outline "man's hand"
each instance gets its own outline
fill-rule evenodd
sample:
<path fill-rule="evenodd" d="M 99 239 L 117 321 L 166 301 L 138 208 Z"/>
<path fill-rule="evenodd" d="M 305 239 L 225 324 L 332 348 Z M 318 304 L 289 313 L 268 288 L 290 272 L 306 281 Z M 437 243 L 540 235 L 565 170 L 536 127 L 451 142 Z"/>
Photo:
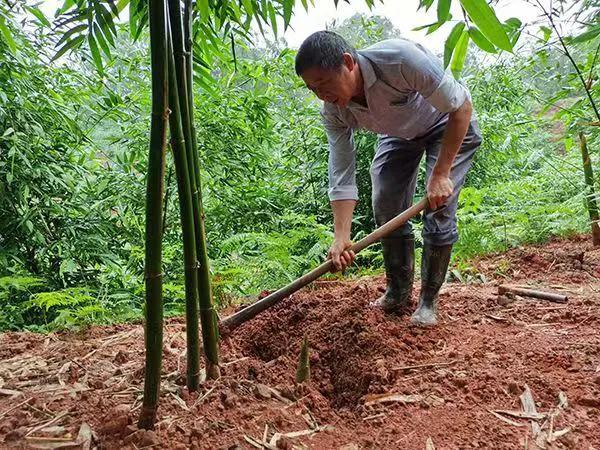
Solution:
<path fill-rule="evenodd" d="M 348 240 L 341 240 L 335 239 L 328 252 L 328 259 L 332 260 L 336 272 L 337 271 L 343 271 L 352 264 L 355 258 L 355 254 L 353 250 L 348 250 L 352 243 Z"/>
<path fill-rule="evenodd" d="M 428 182 L 427 189 L 427 194 L 430 210 L 435 210 L 444 205 L 447 200 L 452 194 L 454 189 L 454 185 L 449 176 L 454 161 L 459 151 L 468 130 L 472 114 L 472 106 L 470 100 L 466 99 L 463 104 L 456 111 L 449 113 L 447 126 L 442 139 L 441 149 Z"/>
<path fill-rule="evenodd" d="M 427 189 L 427 196 L 430 210 L 435 210 L 444 205 L 447 200 L 452 194 L 455 186 L 449 176 L 432 173 L 428 182 Z"/>

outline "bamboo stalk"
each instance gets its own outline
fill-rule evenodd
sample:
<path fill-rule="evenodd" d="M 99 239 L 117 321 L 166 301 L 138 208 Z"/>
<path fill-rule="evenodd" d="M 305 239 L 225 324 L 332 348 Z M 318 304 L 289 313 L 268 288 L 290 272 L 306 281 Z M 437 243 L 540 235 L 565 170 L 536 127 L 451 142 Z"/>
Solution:
<path fill-rule="evenodd" d="M 196 131 L 194 117 L 193 77 L 192 68 L 193 44 L 191 35 L 192 17 L 192 0 L 184 0 L 184 23 L 186 67 L 186 78 L 188 85 L 188 102 L 190 121 L 190 130 L 193 150 L 192 155 L 195 174 L 197 202 L 199 210 L 197 214 L 199 218 L 197 232 L 200 237 L 197 241 L 197 253 L 200 265 L 199 270 L 199 293 L 200 311 L 202 327 L 204 352 L 206 356 L 207 374 L 208 379 L 215 379 L 220 376 L 218 346 L 219 335 L 218 330 L 218 317 L 214 307 L 212 292 L 209 259 L 208 260 L 205 225 L 205 219 L 202 200 L 202 188 Z"/>
<path fill-rule="evenodd" d="M 316 268 L 273 293 L 236 313 L 222 320 L 220 326 L 221 334 L 228 334 L 243 323 L 251 319 L 263 311 L 278 303 L 282 300 L 303 287 L 309 284 L 333 269 L 333 264 L 331 260 L 327 260 Z M 400 226 L 419 213 L 426 207 L 428 199 L 424 198 L 359 241 L 353 244 L 349 249 L 357 253 L 389 234 Z"/>
<path fill-rule="evenodd" d="M 190 181 L 188 164 L 186 154 L 185 138 L 183 133 L 181 112 L 179 102 L 177 84 L 175 72 L 175 62 L 172 47 L 171 33 L 169 29 L 168 45 L 169 49 L 169 106 L 171 110 L 170 122 L 171 138 L 171 143 L 174 159 L 178 190 L 183 242 L 185 274 L 186 308 L 187 367 L 187 385 L 190 392 L 198 389 L 200 380 L 199 355 L 198 289 L 196 243 L 192 199 L 192 185 Z"/>
<path fill-rule="evenodd" d="M 206 359 L 206 372 L 208 378 L 216 379 L 220 376 L 218 353 L 218 336 L 215 311 L 212 306 L 212 297 L 208 259 L 204 226 L 204 219 L 201 202 L 201 189 L 199 167 L 193 118 L 193 88 L 191 74 L 191 46 L 189 29 L 183 30 L 181 11 L 179 0 L 169 0 L 170 24 L 171 22 L 175 62 L 175 70 L 179 93 L 179 104 L 182 117 L 183 131 L 186 141 L 186 152 L 190 181 L 192 188 L 192 204 L 196 241 L 196 253 L 198 261 L 198 287 L 204 351 Z M 186 29 L 191 25 L 190 18 L 191 12 L 186 10 Z M 184 42 L 184 34 L 187 38 L 189 50 Z M 190 3 L 185 4 L 191 8 Z"/>
<path fill-rule="evenodd" d="M 600 246 L 600 239 L 599 212 L 596 197 L 594 182 L 594 177 L 593 170 L 587 144 L 587 140 L 584 134 L 581 131 L 579 134 L 581 151 L 583 160 L 584 178 L 586 186 L 585 195 L 586 205 L 591 221 L 592 238 L 594 246 Z"/>
<path fill-rule="evenodd" d="M 163 337 L 162 270 L 162 237 L 163 233 L 162 208 L 164 184 L 166 137 L 168 112 L 167 99 L 168 92 L 167 81 L 167 59 L 165 0 L 151 0 L 149 6 L 149 15 L 152 79 L 152 108 L 150 144 L 146 191 L 146 239 L 145 274 L 146 296 L 146 322 L 145 326 L 146 360 L 143 404 L 138 424 L 140 428 L 152 429 L 155 422 L 159 395 Z"/>

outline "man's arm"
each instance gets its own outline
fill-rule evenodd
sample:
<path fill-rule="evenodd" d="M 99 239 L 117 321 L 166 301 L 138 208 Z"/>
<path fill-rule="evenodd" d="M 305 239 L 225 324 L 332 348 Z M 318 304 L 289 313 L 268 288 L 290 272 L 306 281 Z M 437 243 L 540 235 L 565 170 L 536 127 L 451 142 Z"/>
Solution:
<path fill-rule="evenodd" d="M 429 208 L 433 210 L 439 208 L 453 192 L 454 186 L 449 177 L 452 165 L 457 154 L 467 133 L 472 113 L 472 107 L 469 94 L 465 87 L 456 81 L 452 75 L 444 71 L 441 61 L 430 52 L 418 45 L 408 48 L 406 57 L 400 69 L 405 81 L 439 111 L 448 113 L 448 120 L 442 142 L 441 150 L 427 185 L 427 195 L 429 202 Z"/>
<path fill-rule="evenodd" d="M 334 241 L 327 256 L 331 258 L 335 267 L 338 271 L 342 271 L 353 262 L 355 255 L 353 251 L 347 251 L 346 249 L 351 246 L 351 228 L 354 209 L 357 201 L 351 199 L 347 200 L 334 200 L 330 202 L 332 208 L 334 221 Z"/>
<path fill-rule="evenodd" d="M 352 130 L 325 109 L 322 113 L 323 122 L 327 135 L 329 146 L 329 156 L 328 165 L 329 187 L 328 194 L 333 213 L 334 225 L 334 241 L 329 249 L 328 256 L 333 261 L 335 270 L 342 271 L 354 261 L 354 253 L 346 250 L 351 244 L 351 229 L 353 213 L 358 197 L 358 190 L 356 185 L 355 174 L 356 158 Z"/>
<path fill-rule="evenodd" d="M 472 105 L 468 97 L 456 111 L 449 113 L 447 125 L 443 136 L 441 149 L 436 163 L 432 171 L 427 188 L 427 192 L 429 203 L 429 208 L 433 210 L 443 206 L 444 202 L 453 192 L 454 187 L 450 177 L 450 170 L 469 128 L 472 112 Z"/>

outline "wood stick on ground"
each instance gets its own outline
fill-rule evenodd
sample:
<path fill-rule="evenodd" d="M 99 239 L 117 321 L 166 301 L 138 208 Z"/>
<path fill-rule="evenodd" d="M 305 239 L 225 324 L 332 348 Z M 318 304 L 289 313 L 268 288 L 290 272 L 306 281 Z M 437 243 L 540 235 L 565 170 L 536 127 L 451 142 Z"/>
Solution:
<path fill-rule="evenodd" d="M 505 417 L 493 410 L 488 410 L 490 413 L 499 419 L 511 425 L 519 427 L 527 426 L 527 424 L 525 423 L 520 423 L 513 420 Z"/>
<path fill-rule="evenodd" d="M 565 303 L 568 301 L 568 297 L 566 295 L 550 292 L 528 289 L 505 285 L 498 286 L 498 291 L 499 295 L 503 295 L 507 293 L 511 293 L 517 295 L 536 298 L 553 302 L 558 303 Z"/>
<path fill-rule="evenodd" d="M 27 433 L 25 437 L 29 436 L 38 431 L 42 429 L 50 426 L 58 422 L 64 418 L 65 416 L 69 415 L 69 411 L 64 411 L 60 413 L 55 417 L 49 421 L 46 422 L 33 428 Z"/>
<path fill-rule="evenodd" d="M 449 366 L 454 364 L 458 362 L 458 360 L 453 360 L 451 361 L 435 363 L 428 363 L 424 364 L 414 365 L 395 367 L 390 370 L 400 371 L 403 370 L 405 371 L 423 368 L 427 368 L 440 367 Z"/>
<path fill-rule="evenodd" d="M 251 319 L 263 311 L 278 303 L 303 287 L 309 284 L 333 269 L 333 264 L 331 260 L 327 260 L 319 266 L 286 286 L 236 313 L 222 320 L 220 324 L 220 330 L 221 336 L 225 336 L 243 323 Z M 357 253 L 388 235 L 402 225 L 422 211 L 427 206 L 427 198 L 423 198 L 418 202 L 359 241 L 353 244 L 349 249 Z"/>
<path fill-rule="evenodd" d="M 2 413 L 0 413 L 0 419 L 7 415 L 8 413 L 13 411 L 14 410 L 15 410 L 26 403 L 28 403 L 34 398 L 32 397 L 31 397 L 27 399 L 10 408 Z"/>

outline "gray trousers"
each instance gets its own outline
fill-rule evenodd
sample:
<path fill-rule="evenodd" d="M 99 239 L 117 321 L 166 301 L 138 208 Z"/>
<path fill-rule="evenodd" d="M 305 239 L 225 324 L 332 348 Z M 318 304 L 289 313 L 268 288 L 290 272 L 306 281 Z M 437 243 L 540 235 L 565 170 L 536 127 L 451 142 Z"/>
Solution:
<path fill-rule="evenodd" d="M 415 192 L 419 165 L 424 153 L 426 154 L 426 177 L 428 181 L 438 157 L 446 124 L 442 124 L 423 137 L 412 140 L 407 140 L 389 136 L 380 137 L 377 150 L 371 166 L 372 192 L 372 199 L 374 215 L 377 226 L 382 225 L 412 205 Z M 428 244 L 438 246 L 453 244 L 458 240 L 456 213 L 459 194 L 464 183 L 466 174 L 471 166 L 473 156 L 482 141 L 477 123 L 474 119 L 470 125 L 466 136 L 451 168 L 450 178 L 454 184 L 454 191 L 444 206 L 434 211 L 426 210 L 424 214 L 423 241 Z M 412 235 L 412 225 L 408 223 L 394 232 L 389 237 L 399 237 Z"/>

